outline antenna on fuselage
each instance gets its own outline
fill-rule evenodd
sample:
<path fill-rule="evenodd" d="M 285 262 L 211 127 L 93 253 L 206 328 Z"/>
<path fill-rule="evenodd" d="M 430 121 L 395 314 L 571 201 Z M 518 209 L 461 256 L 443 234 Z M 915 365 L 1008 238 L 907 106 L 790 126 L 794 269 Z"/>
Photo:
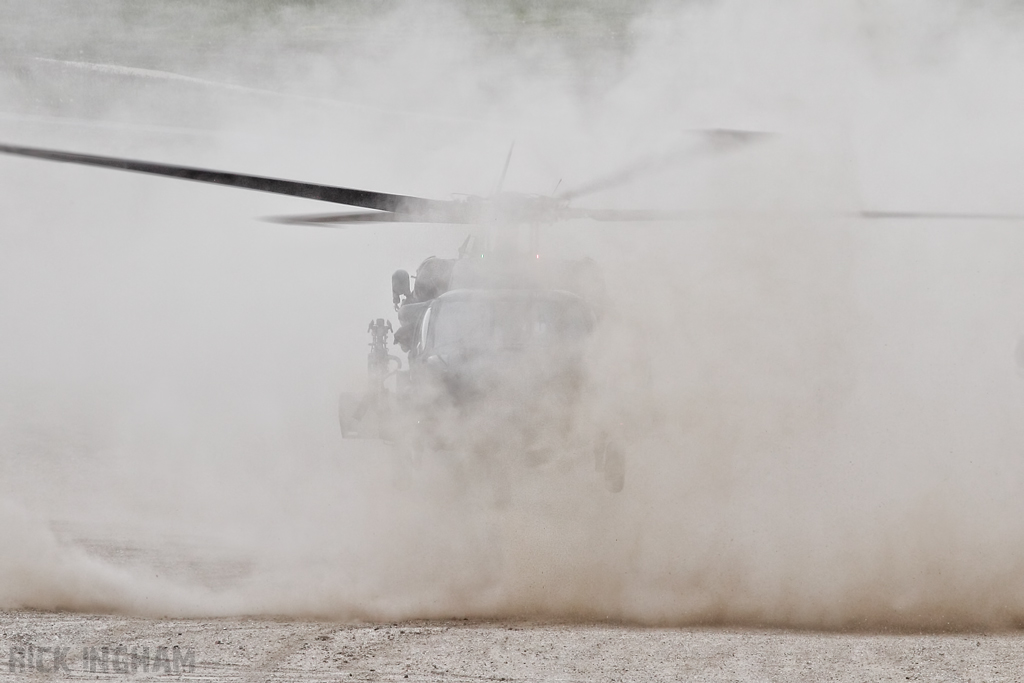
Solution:
<path fill-rule="evenodd" d="M 506 233 L 515 231 L 508 226 L 498 224 L 500 211 L 495 209 L 495 202 L 500 202 L 499 198 L 505 181 L 515 146 L 514 140 L 510 146 L 501 174 L 494 191 L 490 198 L 485 201 L 489 208 L 486 212 L 481 227 L 481 233 L 473 242 L 481 247 L 475 250 L 481 254 L 501 252 L 513 247 L 516 240 Z"/>
<path fill-rule="evenodd" d="M 501 192 L 507 173 L 515 146 L 515 141 L 513 141 L 510 147 L 503 169 L 502 173 L 493 194 L 497 195 Z"/>

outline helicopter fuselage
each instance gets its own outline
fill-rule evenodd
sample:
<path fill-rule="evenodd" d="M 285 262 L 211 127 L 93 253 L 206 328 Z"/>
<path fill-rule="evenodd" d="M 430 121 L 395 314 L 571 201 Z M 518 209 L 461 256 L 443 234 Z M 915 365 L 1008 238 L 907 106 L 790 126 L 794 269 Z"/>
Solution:
<path fill-rule="evenodd" d="M 429 303 L 418 325 L 415 346 L 410 352 L 409 370 L 400 378 L 397 400 L 401 410 L 411 416 L 408 427 L 416 430 L 415 438 L 435 446 L 479 445 L 496 441 L 528 450 L 537 448 L 537 442 L 563 438 L 571 429 L 586 381 L 584 351 L 595 325 L 595 315 L 582 298 L 569 292 L 545 290 L 461 290 L 448 291 Z"/>
<path fill-rule="evenodd" d="M 408 369 L 396 372 L 395 415 L 386 438 L 411 438 L 445 445 L 467 440 L 477 443 L 497 435 L 503 444 L 516 444 L 529 451 L 542 435 L 546 437 L 571 431 L 587 380 L 584 359 L 604 297 L 603 279 L 595 264 L 590 260 L 568 261 L 493 252 L 456 259 L 427 259 L 416 271 L 414 290 L 409 291 L 409 277 L 401 270 L 392 277 L 400 324 L 394 339 L 408 355 Z"/>

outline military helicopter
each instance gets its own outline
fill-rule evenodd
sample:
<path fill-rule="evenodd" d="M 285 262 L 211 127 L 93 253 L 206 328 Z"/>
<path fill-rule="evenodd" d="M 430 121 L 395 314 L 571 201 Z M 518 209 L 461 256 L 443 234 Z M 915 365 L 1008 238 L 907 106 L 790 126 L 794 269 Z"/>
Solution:
<path fill-rule="evenodd" d="M 502 191 L 514 148 L 513 142 L 493 195 L 441 200 L 112 157 L 0 144 L 3 154 L 137 172 L 307 198 L 355 207 L 364 211 L 271 217 L 277 223 L 323 226 L 404 222 L 466 225 L 474 228 L 454 258 L 428 258 L 411 274 L 401 269 L 392 276 L 392 296 L 400 327 L 381 317 L 370 322 L 369 386 L 363 395 L 343 394 L 338 412 L 343 436 L 381 438 L 412 450 L 463 448 L 485 452 L 509 446 L 535 460 L 547 460 L 559 453 L 584 451 L 593 456 L 611 491 L 623 488 L 624 460 L 616 435 L 597 425 L 602 421 L 592 416 L 582 434 L 572 426 L 578 421 L 573 413 L 587 387 L 582 352 L 604 307 L 604 281 L 596 264 L 588 259 L 568 261 L 541 256 L 540 231 L 543 225 L 574 218 L 607 221 L 667 220 L 677 216 L 668 212 L 586 209 L 569 206 L 572 200 L 628 181 L 674 163 L 686 156 L 723 152 L 762 137 L 747 131 L 698 131 L 695 144 L 647 159 L 584 185 L 546 197 Z M 406 354 L 406 362 L 390 351 L 391 340 Z"/>
<path fill-rule="evenodd" d="M 391 278 L 392 296 L 400 327 L 381 317 L 370 322 L 369 384 L 365 394 L 343 394 L 338 414 L 344 437 L 379 437 L 410 450 L 467 448 L 478 453 L 514 452 L 531 462 L 546 462 L 566 454 L 591 458 L 609 490 L 619 492 L 624 486 L 625 460 L 621 444 L 630 437 L 613 428 L 613 417 L 579 413 L 589 386 L 583 353 L 605 306 L 604 281 L 596 264 L 588 259 L 569 261 L 548 258 L 540 249 L 541 226 L 572 219 L 631 222 L 676 220 L 693 216 L 680 212 L 592 209 L 570 206 L 572 200 L 631 181 L 695 155 L 725 152 L 764 138 L 766 134 L 731 130 L 697 131 L 697 144 L 649 158 L 576 188 L 547 196 L 510 193 L 502 190 L 512 155 L 511 148 L 494 194 L 442 200 L 67 151 L 0 144 L 0 153 L 37 159 L 130 171 L 306 198 L 363 209 L 356 212 L 305 214 L 270 218 L 277 223 L 323 226 L 404 222 L 466 225 L 475 228 L 454 258 L 427 258 L 414 273 L 398 269 Z M 913 219 L 944 218 L 1021 220 L 1017 215 L 866 211 L 846 215 L 866 219 Z M 407 354 L 406 362 L 390 351 L 389 338 Z"/>

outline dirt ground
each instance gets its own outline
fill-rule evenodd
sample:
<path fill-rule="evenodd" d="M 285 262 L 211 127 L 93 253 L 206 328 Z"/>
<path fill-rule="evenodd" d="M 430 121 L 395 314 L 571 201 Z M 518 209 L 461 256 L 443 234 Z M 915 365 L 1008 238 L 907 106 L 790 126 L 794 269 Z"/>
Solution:
<path fill-rule="evenodd" d="M 1024 634 L 1013 632 L 994 634 L 854 634 L 706 628 L 639 628 L 626 625 L 484 622 L 462 621 L 367 624 L 243 619 L 187 620 L 126 618 L 118 616 L 10 611 L 1 613 L 3 658 L 0 667 L 1 680 L 37 680 L 42 678 L 157 679 L 267 681 L 289 680 L 420 681 L 475 680 L 512 681 L 785 681 L 1018 681 L 1024 679 Z M 149 647 L 148 671 L 143 669 L 140 653 Z M 63 665 L 54 669 L 54 647 L 59 648 Z M 131 652 L 138 657 L 132 672 Z M 162 646 L 166 660 L 157 659 Z"/>

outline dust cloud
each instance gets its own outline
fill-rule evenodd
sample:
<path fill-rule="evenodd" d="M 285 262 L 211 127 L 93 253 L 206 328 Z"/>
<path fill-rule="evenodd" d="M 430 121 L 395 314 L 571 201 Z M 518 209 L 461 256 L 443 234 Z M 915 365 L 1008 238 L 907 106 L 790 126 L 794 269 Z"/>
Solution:
<path fill-rule="evenodd" d="M 317 3 L 90 4 L 6 1 L 0 81 L 0 139 L 435 197 L 492 193 L 510 144 L 517 143 L 505 189 L 547 194 L 693 142 L 696 128 L 738 128 L 776 133 L 758 145 L 692 161 L 577 202 L 584 206 L 692 210 L 704 218 L 664 225 L 566 223 L 545 230 L 546 254 L 594 257 L 604 268 L 611 303 L 587 358 L 606 386 L 592 406 L 628 433 L 626 489 L 607 493 L 593 467 L 512 469 L 499 492 L 489 469 L 432 458 L 407 464 L 382 442 L 341 440 L 336 416 L 338 392 L 365 383 L 366 321 L 390 313 L 389 274 L 432 255 L 454 256 L 465 231 L 444 225 L 324 229 L 261 224 L 255 217 L 324 209 L 304 201 L 13 158 L 0 160 L 0 503 L 0 606 L 169 615 L 250 614 L 380 620 L 425 617 L 608 619 L 653 624 L 729 623 L 818 628 L 1008 627 L 1024 619 L 1024 287 L 1022 222 L 861 220 L 848 215 L 863 209 L 1022 213 L 1024 17 L 1013 3 L 903 2 L 517 3 Z"/>

